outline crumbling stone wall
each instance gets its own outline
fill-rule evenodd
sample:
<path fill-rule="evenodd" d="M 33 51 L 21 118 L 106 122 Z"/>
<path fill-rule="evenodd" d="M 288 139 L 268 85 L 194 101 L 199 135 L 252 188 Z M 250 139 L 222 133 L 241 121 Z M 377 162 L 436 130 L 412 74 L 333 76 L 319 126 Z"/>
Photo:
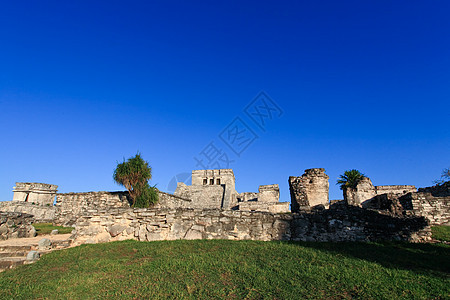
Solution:
<path fill-rule="evenodd" d="M 84 210 L 89 210 L 101 208 L 120 208 L 118 207 L 126 208 L 130 207 L 131 200 L 128 193 L 123 191 L 113 192 L 99 191 L 101 192 L 71 193 L 63 193 L 57 194 L 57 197 L 55 206 L 60 210 L 56 218 L 55 223 L 64 225 L 65 226 L 72 226 Z"/>
<path fill-rule="evenodd" d="M 4 240 L 14 238 L 21 238 L 32 237 L 36 236 L 36 232 L 35 228 L 31 225 L 34 221 L 32 215 L 20 213 L 10 212 L 0 212 L 0 240 Z"/>
<path fill-rule="evenodd" d="M 54 222 L 65 226 L 72 226 L 83 213 L 98 209 L 130 208 L 132 202 L 128 192 L 126 191 L 108 192 L 103 191 L 99 192 L 75 193 L 57 194 L 56 210 Z M 191 203 L 191 200 L 180 197 L 163 192 L 158 191 L 159 201 L 153 208 L 177 208 L 190 207 Z"/>
<path fill-rule="evenodd" d="M 329 206 L 329 176 L 325 174 L 325 169 L 321 168 L 315 168 L 311 169 L 307 169 L 303 175 L 299 177 L 289 176 L 289 185 L 291 197 L 291 208 L 293 212 L 298 212 L 303 210 L 307 210 L 314 206 L 319 205 Z"/>
<path fill-rule="evenodd" d="M 155 208 L 188 208 L 192 206 L 192 200 L 167 193 L 160 191 L 158 191 L 159 200 L 157 204 L 152 207 Z"/>
<path fill-rule="evenodd" d="M 7 201 L 9 202 L 0 202 L 0 211 L 9 212 L 15 212 L 33 215 L 33 219 L 37 222 L 53 222 L 59 214 L 59 209 L 53 206 L 45 206 L 34 204 L 27 202 Z"/>
<path fill-rule="evenodd" d="M 385 185 L 383 186 L 377 186 L 375 187 L 377 196 L 378 195 L 390 193 L 391 194 L 403 195 L 406 194 L 410 192 L 416 192 L 417 190 L 415 186 L 411 185 Z"/>
<path fill-rule="evenodd" d="M 422 216 L 428 219 L 431 225 L 450 225 L 450 196 L 442 197 L 435 197 L 429 192 L 418 192 L 416 193 L 409 193 L 400 197 L 399 200 L 405 210 L 411 214 L 418 216 Z"/>
<path fill-rule="evenodd" d="M 76 224 L 76 243 L 91 243 L 130 239 L 143 241 L 189 239 L 226 239 L 239 240 L 243 239 L 258 240 L 329 241 L 365 241 L 398 240 L 420 242 L 429 240 L 431 235 L 430 229 L 425 218 L 416 216 L 400 217 L 379 212 L 345 205 L 335 204 L 328 210 L 314 210 L 297 214 L 276 214 L 264 212 L 258 212 L 223 210 L 161 209 L 103 209 L 93 210 L 88 214 L 83 215 Z"/>

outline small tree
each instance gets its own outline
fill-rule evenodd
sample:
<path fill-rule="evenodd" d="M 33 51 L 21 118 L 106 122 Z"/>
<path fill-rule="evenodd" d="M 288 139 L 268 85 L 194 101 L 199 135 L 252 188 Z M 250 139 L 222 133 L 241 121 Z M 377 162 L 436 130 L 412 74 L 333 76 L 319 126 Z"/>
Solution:
<path fill-rule="evenodd" d="M 132 207 L 148 207 L 158 201 L 158 195 L 155 187 L 149 186 L 148 182 L 152 177 L 152 170 L 148 162 L 144 161 L 139 153 L 125 161 L 125 158 L 122 163 L 118 163 L 113 175 L 114 181 L 119 184 L 124 186 L 129 192 L 132 202 Z"/>
<path fill-rule="evenodd" d="M 450 180 L 450 168 L 447 168 L 443 170 L 441 176 L 439 180 L 435 180 L 434 183 L 437 184 L 442 184 Z"/>
<path fill-rule="evenodd" d="M 339 179 L 338 179 L 336 184 L 340 185 L 340 189 L 343 190 L 346 188 L 356 188 L 357 184 L 364 178 L 365 178 L 365 175 L 359 171 L 355 169 L 351 169 L 353 170 L 349 170 L 345 171 L 343 175 L 340 175 Z"/>

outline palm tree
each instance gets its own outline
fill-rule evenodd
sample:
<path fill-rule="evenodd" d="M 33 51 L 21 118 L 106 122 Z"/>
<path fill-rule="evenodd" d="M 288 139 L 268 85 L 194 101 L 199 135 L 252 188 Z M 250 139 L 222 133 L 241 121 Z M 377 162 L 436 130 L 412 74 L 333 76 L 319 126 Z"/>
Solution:
<path fill-rule="evenodd" d="M 365 178 L 365 175 L 359 171 L 355 169 L 351 169 L 353 170 L 349 170 L 345 171 L 343 175 L 340 175 L 339 179 L 338 179 L 336 184 L 340 185 L 340 189 L 343 190 L 346 188 L 356 188 L 357 184 L 364 178 Z"/>

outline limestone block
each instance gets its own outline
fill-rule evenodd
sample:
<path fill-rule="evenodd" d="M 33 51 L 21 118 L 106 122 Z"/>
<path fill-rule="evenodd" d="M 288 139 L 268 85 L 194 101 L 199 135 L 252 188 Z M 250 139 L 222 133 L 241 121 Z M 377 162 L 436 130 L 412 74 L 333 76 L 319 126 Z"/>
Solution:
<path fill-rule="evenodd" d="M 102 233 L 97 234 L 95 238 L 98 243 L 102 243 L 109 242 L 111 238 L 110 234 L 106 232 L 102 232 Z"/>
<path fill-rule="evenodd" d="M 185 236 L 184 239 L 189 240 L 202 239 L 202 232 L 196 230 L 192 230 L 192 229 L 188 231 Z"/>
<path fill-rule="evenodd" d="M 115 237 L 122 233 L 127 227 L 127 226 L 119 224 L 115 224 L 110 227 L 109 232 L 112 237 Z"/>
<path fill-rule="evenodd" d="M 46 238 L 41 239 L 38 243 L 38 249 L 42 250 L 46 250 L 50 248 L 52 244 L 50 240 Z"/>
<path fill-rule="evenodd" d="M 40 255 L 38 251 L 33 250 L 33 251 L 28 252 L 26 258 L 27 261 L 35 261 L 39 259 L 40 257 Z"/>

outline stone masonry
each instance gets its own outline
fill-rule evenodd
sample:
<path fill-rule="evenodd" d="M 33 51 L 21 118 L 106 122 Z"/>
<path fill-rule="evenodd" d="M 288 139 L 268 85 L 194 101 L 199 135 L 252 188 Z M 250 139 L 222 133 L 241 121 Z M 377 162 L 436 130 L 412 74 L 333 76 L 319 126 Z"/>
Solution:
<path fill-rule="evenodd" d="M 276 184 L 259 186 L 259 193 L 243 193 L 239 194 L 235 189 L 235 177 L 232 169 L 221 169 L 217 170 L 196 170 L 192 171 L 192 185 L 188 186 L 182 182 L 178 183 L 177 189 L 174 194 L 179 197 L 193 200 L 188 206 L 182 206 L 186 208 L 205 209 L 224 209 L 243 210 L 258 211 L 285 212 L 289 212 L 289 203 L 285 202 L 279 202 L 279 186 Z"/>
<path fill-rule="evenodd" d="M 289 176 L 289 185 L 291 197 L 291 208 L 292 212 L 298 212 L 303 210 L 307 210 L 317 205 L 329 206 L 329 181 L 328 183 L 329 176 L 325 174 L 325 169 L 321 168 L 315 168 L 311 169 L 307 169 L 303 175 L 299 177 Z"/>
<path fill-rule="evenodd" d="M 289 212 L 289 202 L 279 202 L 279 198 L 280 194 L 278 184 L 274 184 L 272 185 L 260 185 L 258 193 L 242 193 L 238 195 L 238 204 L 235 208 L 238 210 L 247 211 L 262 211 L 276 213 L 280 213 Z"/>
<path fill-rule="evenodd" d="M 40 183 L 31 183 L 17 182 L 13 190 L 14 194 L 13 201 L 35 203 L 33 204 L 52 206 L 54 202 L 57 191 L 58 186 L 50 184 Z"/>
<path fill-rule="evenodd" d="M 445 225 L 450 226 L 450 195 L 441 194 L 440 197 L 434 197 L 430 190 L 423 189 L 427 192 L 409 193 L 400 197 L 399 200 L 402 205 L 407 211 L 407 213 L 418 216 L 422 216 L 428 219 L 431 225 Z M 450 187 L 450 182 L 448 184 Z"/>
<path fill-rule="evenodd" d="M 344 188 L 344 200 L 347 204 L 357 206 L 363 206 L 361 207 L 371 206 L 370 201 L 375 199 L 376 195 L 391 194 L 399 196 L 406 194 L 410 192 L 416 192 L 417 190 L 415 186 L 409 185 L 398 185 L 378 186 L 374 186 L 371 181 L 368 177 L 364 177 L 357 185 L 355 188 Z"/>
<path fill-rule="evenodd" d="M 4 240 L 14 238 L 19 238 L 32 237 L 36 236 L 36 232 L 35 228 L 31 225 L 34 220 L 32 215 L 20 213 L 10 212 L 0 212 L 0 240 Z"/>
<path fill-rule="evenodd" d="M 157 209 L 134 209 L 92 210 L 80 217 L 76 225 L 75 244 L 106 242 L 118 240 L 133 239 L 143 241 L 194 239 L 269 240 L 304 241 L 381 241 L 385 240 L 422 242 L 430 239 L 431 231 L 425 218 L 416 216 L 400 217 L 338 203 L 333 205 L 329 209 L 313 210 L 296 214 L 276 214 L 264 212 L 235 211 L 231 210 Z"/>
<path fill-rule="evenodd" d="M 1 213 L 0 235 L 4 238 L 26 236 L 34 233 L 28 225 L 35 221 L 50 221 L 58 225 L 75 226 L 78 243 L 103 242 L 131 238 L 142 240 L 181 239 L 236 239 L 314 241 L 364 241 L 397 240 L 421 242 L 430 240 L 430 225 L 450 224 L 450 183 L 416 191 L 415 186 L 374 186 L 369 178 L 362 180 L 355 190 L 347 191 L 346 200 L 330 205 L 328 196 L 329 178 L 321 168 L 306 170 L 302 176 L 289 178 L 293 214 L 284 214 L 289 211 L 289 202 L 279 202 L 279 185 L 260 185 L 258 192 L 237 193 L 233 171 L 229 169 L 219 170 L 194 170 L 191 187 L 180 182 L 174 195 L 159 191 L 159 201 L 154 207 L 146 209 L 131 209 L 128 192 L 97 192 L 56 194 L 57 186 L 31 183 L 16 183 L 14 201 L 0 203 L 0 210 L 23 213 Z M 48 204 L 55 194 L 57 198 L 55 206 Z M 27 215 L 22 212 L 28 212 L 35 216 Z M 38 202 L 29 202 L 33 198 Z"/>

